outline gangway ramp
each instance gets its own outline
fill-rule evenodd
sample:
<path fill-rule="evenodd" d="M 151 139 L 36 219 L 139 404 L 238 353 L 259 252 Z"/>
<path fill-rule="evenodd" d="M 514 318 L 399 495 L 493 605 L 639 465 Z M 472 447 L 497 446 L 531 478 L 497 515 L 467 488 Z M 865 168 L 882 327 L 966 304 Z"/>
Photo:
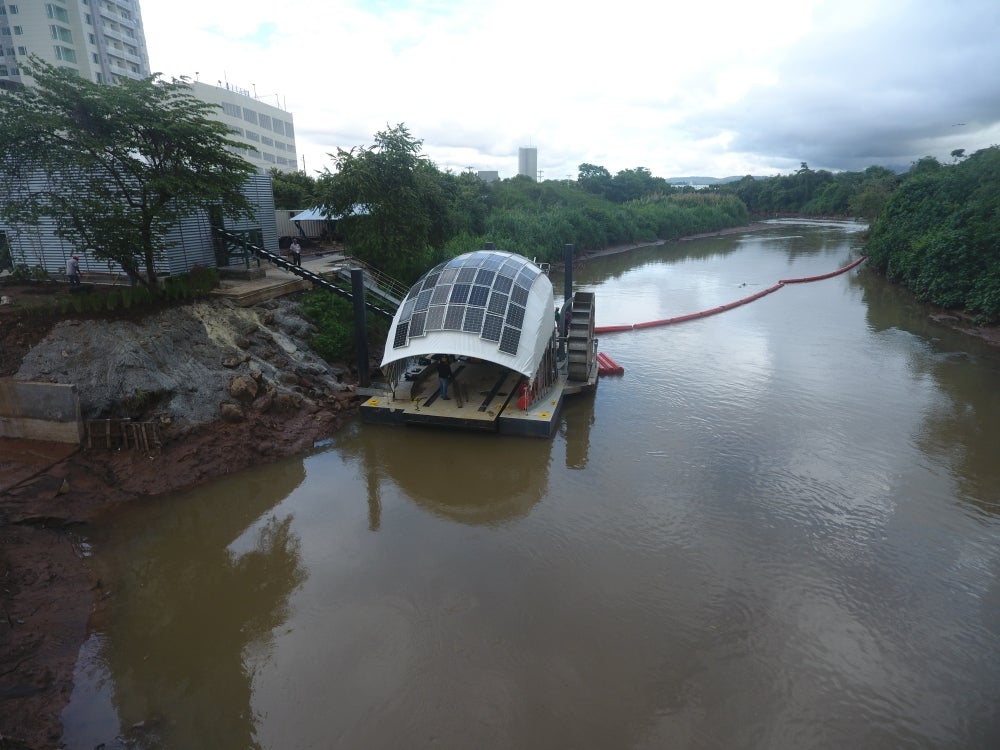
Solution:
<path fill-rule="evenodd" d="M 311 270 L 294 264 L 279 254 L 271 252 L 249 241 L 239 234 L 216 228 L 216 235 L 226 242 L 261 260 L 265 260 L 285 271 L 308 281 L 316 287 L 322 288 L 346 299 L 353 300 L 353 291 Z M 371 299 L 367 294 L 364 303 L 367 309 L 391 321 L 400 301 L 390 294 L 380 292 L 376 295 L 366 282 L 365 287 L 376 299 Z M 350 280 L 351 276 L 349 268 L 344 268 L 346 279 Z"/>

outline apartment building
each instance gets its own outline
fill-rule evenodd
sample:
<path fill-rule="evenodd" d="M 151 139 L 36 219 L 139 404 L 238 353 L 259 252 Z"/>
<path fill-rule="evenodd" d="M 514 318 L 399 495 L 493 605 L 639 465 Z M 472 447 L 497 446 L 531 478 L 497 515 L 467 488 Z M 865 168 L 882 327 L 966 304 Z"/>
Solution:
<path fill-rule="evenodd" d="M 98 83 L 113 83 L 122 77 L 141 79 L 151 74 L 138 0 L 22 0 L 0 4 L 0 87 L 17 83 L 30 84 L 30 78 L 21 68 L 29 55 L 35 55 L 50 64 L 75 70 L 83 77 Z"/>

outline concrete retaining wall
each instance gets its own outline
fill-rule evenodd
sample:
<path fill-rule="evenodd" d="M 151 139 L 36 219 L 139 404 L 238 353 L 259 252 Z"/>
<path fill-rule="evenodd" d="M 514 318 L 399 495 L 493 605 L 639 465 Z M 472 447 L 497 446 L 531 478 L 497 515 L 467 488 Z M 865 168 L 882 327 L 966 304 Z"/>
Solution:
<path fill-rule="evenodd" d="M 0 437 L 80 444 L 83 438 L 83 426 L 77 389 L 75 385 L 18 381 L 10 379 L 0 379 Z"/>

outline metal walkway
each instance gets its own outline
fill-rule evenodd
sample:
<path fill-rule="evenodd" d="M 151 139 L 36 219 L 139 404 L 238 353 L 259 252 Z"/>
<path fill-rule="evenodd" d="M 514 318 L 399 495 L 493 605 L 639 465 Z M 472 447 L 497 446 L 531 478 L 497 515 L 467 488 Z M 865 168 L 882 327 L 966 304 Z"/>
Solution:
<path fill-rule="evenodd" d="M 271 252 L 251 242 L 241 234 L 215 228 L 215 234 L 234 250 L 241 251 L 245 256 L 252 255 L 261 260 L 265 260 L 287 272 L 309 281 L 316 286 L 353 301 L 352 290 L 336 283 L 310 270 L 294 264 L 279 254 Z M 378 304 L 366 295 L 365 304 L 366 308 L 391 321 L 401 301 L 395 295 L 382 289 L 372 280 L 375 276 L 369 267 L 364 266 L 365 276 L 365 289 L 371 295 L 377 298 Z M 337 275 L 349 283 L 351 278 L 350 269 L 342 268 L 337 270 Z M 360 261 L 352 261 L 359 266 L 363 266 Z"/>

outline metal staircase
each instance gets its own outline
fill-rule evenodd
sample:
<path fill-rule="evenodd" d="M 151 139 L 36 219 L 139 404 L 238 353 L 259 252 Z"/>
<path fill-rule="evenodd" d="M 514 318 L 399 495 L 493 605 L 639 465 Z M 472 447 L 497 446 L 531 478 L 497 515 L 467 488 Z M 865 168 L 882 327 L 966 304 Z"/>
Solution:
<path fill-rule="evenodd" d="M 595 359 L 594 331 L 595 321 L 594 292 L 577 291 L 572 299 L 571 315 L 566 339 L 567 347 L 567 378 L 571 381 L 587 382 L 591 374 Z"/>

